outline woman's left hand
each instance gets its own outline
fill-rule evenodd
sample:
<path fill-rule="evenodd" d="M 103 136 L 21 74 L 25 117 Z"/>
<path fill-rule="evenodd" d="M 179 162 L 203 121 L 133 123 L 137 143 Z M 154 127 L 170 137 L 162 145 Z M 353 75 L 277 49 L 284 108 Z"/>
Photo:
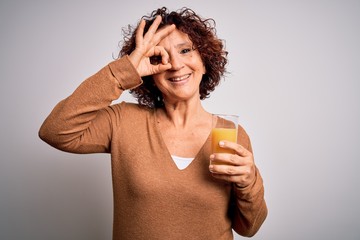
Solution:
<path fill-rule="evenodd" d="M 252 153 L 242 146 L 236 143 L 228 141 L 220 141 L 219 146 L 225 149 L 230 149 L 234 150 L 234 154 L 228 153 L 213 153 L 210 157 L 210 162 L 209 169 L 212 174 L 215 178 L 223 180 L 234 183 L 239 187 L 243 188 L 251 184 L 255 179 L 255 172 L 256 170 Z"/>

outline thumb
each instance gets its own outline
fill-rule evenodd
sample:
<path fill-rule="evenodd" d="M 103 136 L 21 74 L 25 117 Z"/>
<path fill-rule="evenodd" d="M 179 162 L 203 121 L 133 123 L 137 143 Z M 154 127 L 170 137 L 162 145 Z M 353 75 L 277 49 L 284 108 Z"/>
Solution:
<path fill-rule="evenodd" d="M 167 70 L 171 68 L 173 66 L 169 63 L 165 64 L 161 64 L 155 65 L 155 69 L 156 73 L 160 73 Z"/>

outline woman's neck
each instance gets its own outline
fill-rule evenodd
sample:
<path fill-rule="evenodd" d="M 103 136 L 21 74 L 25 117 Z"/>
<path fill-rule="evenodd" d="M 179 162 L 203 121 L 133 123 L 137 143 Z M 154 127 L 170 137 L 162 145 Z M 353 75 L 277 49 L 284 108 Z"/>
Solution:
<path fill-rule="evenodd" d="M 209 113 L 204 109 L 201 103 L 200 99 L 189 101 L 183 101 L 171 102 L 164 101 L 164 108 L 158 110 L 157 113 L 159 120 L 165 121 L 172 125 L 176 128 L 186 128 L 208 117 Z"/>

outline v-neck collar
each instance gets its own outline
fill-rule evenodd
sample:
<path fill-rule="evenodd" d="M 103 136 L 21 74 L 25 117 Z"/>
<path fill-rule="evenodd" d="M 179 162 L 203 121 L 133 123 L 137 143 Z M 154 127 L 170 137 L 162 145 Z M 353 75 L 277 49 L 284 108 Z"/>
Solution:
<path fill-rule="evenodd" d="M 176 164 L 172 158 L 171 154 L 164 140 L 161 132 L 158 125 L 157 120 L 156 110 L 154 108 L 153 115 L 153 121 L 155 132 L 156 132 L 159 139 L 158 140 L 162 150 L 163 148 L 164 150 L 164 155 L 163 153 L 164 158 L 163 163 L 168 165 L 169 167 L 174 168 L 179 172 L 186 172 L 199 162 L 201 158 L 201 155 L 203 155 L 204 149 L 207 145 L 210 140 L 211 136 L 211 130 L 209 133 L 206 139 L 192 161 L 187 167 L 183 169 L 179 169 Z"/>

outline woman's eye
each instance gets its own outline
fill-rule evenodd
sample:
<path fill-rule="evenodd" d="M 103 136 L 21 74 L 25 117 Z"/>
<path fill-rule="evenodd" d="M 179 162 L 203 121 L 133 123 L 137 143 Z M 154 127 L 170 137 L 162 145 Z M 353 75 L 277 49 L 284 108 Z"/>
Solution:
<path fill-rule="evenodd" d="M 191 48 L 188 48 L 181 50 L 180 54 L 181 52 L 181 54 L 185 54 L 191 51 Z"/>
<path fill-rule="evenodd" d="M 162 57 L 160 56 L 154 56 L 156 55 L 150 57 L 150 63 L 153 65 L 157 65 L 161 63 L 162 61 Z"/>

